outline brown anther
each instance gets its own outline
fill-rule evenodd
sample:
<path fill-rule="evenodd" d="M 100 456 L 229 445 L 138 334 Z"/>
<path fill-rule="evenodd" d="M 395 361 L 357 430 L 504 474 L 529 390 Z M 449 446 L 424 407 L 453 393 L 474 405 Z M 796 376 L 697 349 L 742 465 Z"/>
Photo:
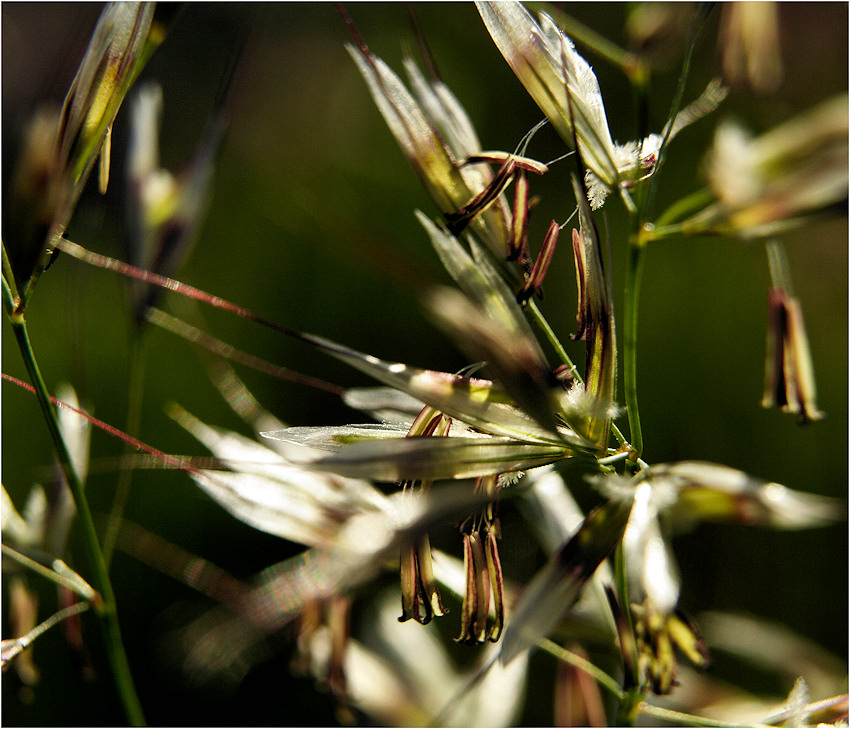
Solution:
<path fill-rule="evenodd" d="M 561 383 L 565 387 L 569 387 L 574 380 L 575 376 L 573 368 L 569 365 L 563 364 L 557 367 L 553 370 L 553 374 L 556 380 Z"/>
<path fill-rule="evenodd" d="M 504 620 L 503 581 L 503 577 L 498 550 L 497 540 L 498 534 L 498 521 L 495 521 L 495 529 L 488 529 L 485 539 L 486 556 L 490 585 L 494 602 L 495 614 L 495 620 L 489 629 L 487 637 L 490 642 L 497 642 L 502 632 Z"/>
<path fill-rule="evenodd" d="M 403 548 L 400 561 L 400 568 L 402 592 L 402 616 L 398 617 L 399 623 L 414 619 L 421 624 L 428 624 L 432 618 L 444 615 L 448 612 L 442 604 L 433 571 L 430 542 L 427 533 L 415 543 Z"/>
<path fill-rule="evenodd" d="M 778 406 L 782 411 L 796 414 L 800 425 L 822 419 L 824 414 L 816 406 L 816 388 L 808 341 L 799 300 L 790 295 L 781 287 L 773 287 L 769 293 L 769 313 L 768 354 L 765 379 L 765 389 L 762 403 L 764 407 Z"/>
<path fill-rule="evenodd" d="M 486 567 L 486 561 L 480 532 L 475 532 L 464 535 L 464 562 L 466 574 L 466 590 L 463 602 L 461 634 L 454 640 L 458 642 L 472 645 L 484 642 L 486 638 L 490 596 L 489 573 Z"/>
<path fill-rule="evenodd" d="M 516 170 L 516 164 L 514 158 L 507 159 L 488 185 L 468 203 L 454 213 L 446 214 L 445 218 L 449 232 L 456 237 L 466 228 L 473 219 L 482 213 L 493 203 L 512 181 Z"/>
<path fill-rule="evenodd" d="M 515 191 L 511 229 L 508 244 L 508 254 L 507 259 L 510 261 L 527 259 L 527 244 L 528 226 L 530 210 L 529 205 L 529 184 L 524 170 L 520 170 L 517 174 L 515 182 Z"/>
<path fill-rule="evenodd" d="M 540 175 L 545 174 L 548 170 L 548 166 L 545 164 L 533 159 L 509 153 L 496 151 L 488 151 L 468 156 L 462 164 L 462 166 L 481 163 L 494 164 L 503 164 L 509 161 L 513 162 L 517 169 L 524 171 L 530 171 Z"/>
<path fill-rule="evenodd" d="M 553 220 L 550 225 L 534 265 L 517 297 L 518 302 L 524 305 L 535 294 L 541 295 L 541 285 L 553 257 L 560 229 L 558 223 Z"/>

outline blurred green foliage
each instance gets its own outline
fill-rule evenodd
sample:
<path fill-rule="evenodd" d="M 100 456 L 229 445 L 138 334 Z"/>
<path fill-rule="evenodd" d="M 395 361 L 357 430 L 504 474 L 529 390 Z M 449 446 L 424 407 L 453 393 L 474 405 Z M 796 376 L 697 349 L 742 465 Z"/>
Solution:
<path fill-rule="evenodd" d="M 172 170 L 188 157 L 208 118 L 227 59 L 242 31 L 250 35 L 240 74 L 239 100 L 218 166 L 212 203 L 193 256 L 177 277 L 294 328 L 314 332 L 380 357 L 450 371 L 468 364 L 426 318 L 414 297 L 415 282 L 445 277 L 412 210 L 434 211 L 376 109 L 343 44 L 350 38 L 332 4 L 199 3 L 187 5 L 142 75 L 163 87 L 162 162 Z M 638 380 L 647 460 L 710 459 L 794 488 L 844 498 L 847 491 L 847 219 L 843 216 L 784 235 L 795 288 L 804 308 L 825 421 L 800 429 L 790 416 L 761 409 L 768 275 L 763 245 L 711 238 L 656 243 L 649 249 L 640 310 Z M 683 573 L 683 608 L 695 614 L 708 609 L 739 609 L 777 620 L 842 656 L 847 650 L 847 528 L 792 533 L 705 526 L 674 543 Z M 289 675 L 287 654 L 251 674 L 236 696 L 192 694 L 157 657 L 165 631 L 201 605 L 188 589 L 119 553 L 112 571 L 126 644 L 149 723 L 162 725 L 326 725 L 334 721 L 330 698 Z M 29 310 L 30 332 L 49 387 L 69 380 L 95 416 L 121 428 L 125 422 L 132 320 L 125 280 L 62 256 L 41 280 Z M 781 4 L 785 86 L 770 98 L 734 90 L 720 110 L 676 138 L 660 184 L 658 210 L 691 190 L 718 118 L 734 115 L 758 133 L 847 87 L 847 4 L 840 3 Z M 3 182 L 5 191 L 24 122 L 43 98 L 61 102 L 100 10 L 99 4 L 3 3 Z M 444 79 L 468 110 L 485 148 L 511 150 L 541 115 L 492 44 L 472 4 L 426 3 L 415 7 Z M 297 548 L 243 526 L 203 496 L 183 473 L 154 470 L 135 473 L 128 518 L 243 577 L 295 552 Z M 190 344 L 152 328 L 146 335 L 147 367 L 140 439 L 170 453 L 202 454 L 199 446 L 163 413 L 166 403 L 175 400 L 206 422 L 236 429 L 243 427 L 214 389 Z M 88 684 L 79 677 L 65 650 L 61 629 L 40 639 L 34 653 L 43 678 L 30 695 L 8 673 L 3 680 L 3 722 L 7 725 L 109 725 L 123 722 L 108 675 Z M 52 480 L 52 448 L 34 396 L 3 383 L 3 483 L 20 508 L 32 483 Z M 369 384 L 365 378 L 305 346 L 218 311 L 206 310 L 210 331 L 260 358 L 346 386 Z M 70 238 L 98 252 L 124 259 L 121 225 L 123 157 L 127 135 L 125 108 L 114 127 L 112 182 L 102 198 L 91 182 L 68 232 Z M 336 397 L 238 369 L 262 404 L 289 424 L 343 423 L 358 419 Z M 371 49 L 395 68 L 417 47 L 403 4 L 356 3 L 348 9 Z M 575 327 L 575 277 L 567 243 L 548 273 L 542 306 L 564 342 Z M 635 138 L 634 104 L 627 82 L 618 71 L 582 49 L 599 76 L 614 139 Z M 122 444 L 95 431 L 88 491 L 95 514 L 108 514 Z M 557 166 L 532 189 L 544 199 L 534 217 L 531 240 L 538 246 L 549 220 L 570 214 L 568 165 Z M 592 3 L 565 8 L 611 39 L 624 44 L 625 5 Z M 717 18 L 712 15 L 700 41 L 686 100 L 697 95 L 718 69 Z M 665 121 L 677 75 L 675 67 L 653 78 L 650 127 L 657 132 Z M 622 288 L 627 221 L 613 204 L 608 213 L 616 291 Z M 2 372 L 27 379 L 13 339 L 4 325 Z M 541 701 L 530 701 L 525 722 L 550 723 L 551 686 L 540 681 Z M 552 130 L 541 131 L 528 153 L 546 161 L 564 152 Z M 518 535 L 513 550 L 535 550 L 532 538 Z M 44 611 L 54 598 L 52 587 L 41 584 Z"/>

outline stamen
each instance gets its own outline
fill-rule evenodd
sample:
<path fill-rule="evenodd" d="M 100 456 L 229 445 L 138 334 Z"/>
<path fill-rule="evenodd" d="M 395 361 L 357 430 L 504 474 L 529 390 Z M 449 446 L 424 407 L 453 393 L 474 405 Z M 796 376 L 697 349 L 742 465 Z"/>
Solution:
<path fill-rule="evenodd" d="M 478 594 L 476 615 L 474 629 L 476 642 L 483 642 L 485 638 L 490 604 L 490 593 L 489 574 L 487 567 L 480 531 L 471 535 L 475 565 L 475 588 Z"/>
<path fill-rule="evenodd" d="M 508 243 L 508 252 L 507 261 L 527 259 L 527 242 L 529 215 L 530 211 L 529 204 L 529 184 L 524 170 L 520 170 L 516 178 L 512 221 L 510 237 Z"/>
<path fill-rule="evenodd" d="M 540 294 L 540 287 L 553 257 L 560 229 L 559 223 L 553 220 L 549 227 L 539 254 L 531 271 L 523 287 L 517 296 L 518 303 L 525 304 L 535 293 Z"/>
<path fill-rule="evenodd" d="M 512 158 L 508 158 L 487 186 L 467 204 L 455 212 L 445 215 L 448 229 L 456 238 L 465 229 L 474 218 L 482 213 L 493 203 L 512 181 L 516 167 L 516 161 Z"/>
<path fill-rule="evenodd" d="M 548 171 L 547 165 L 531 158 L 505 152 L 497 151 L 487 151 L 468 156 L 463 162 L 462 166 L 482 163 L 499 164 L 503 165 L 508 162 L 513 162 L 518 169 L 534 172 L 540 176 Z"/>
<path fill-rule="evenodd" d="M 461 635 L 455 641 L 471 645 L 484 642 L 487 636 L 487 619 L 489 614 L 490 594 L 490 579 L 480 531 L 464 534 L 464 561 L 466 573 L 466 590 L 463 603 Z"/>
<path fill-rule="evenodd" d="M 473 615 L 477 613 L 477 603 L 478 595 L 475 588 L 474 559 L 471 534 L 464 534 L 463 542 L 464 546 L 464 564 L 466 576 L 466 585 L 465 596 L 463 601 L 461 623 L 461 633 L 455 640 L 460 643 L 474 643 L 473 624 Z"/>
<path fill-rule="evenodd" d="M 490 584 L 494 600 L 495 620 L 488 632 L 487 639 L 491 642 L 497 642 L 501 634 L 504 622 L 503 575 L 497 545 L 497 534 L 498 522 L 495 523 L 496 529 L 488 529 L 486 536 L 486 558 Z"/>

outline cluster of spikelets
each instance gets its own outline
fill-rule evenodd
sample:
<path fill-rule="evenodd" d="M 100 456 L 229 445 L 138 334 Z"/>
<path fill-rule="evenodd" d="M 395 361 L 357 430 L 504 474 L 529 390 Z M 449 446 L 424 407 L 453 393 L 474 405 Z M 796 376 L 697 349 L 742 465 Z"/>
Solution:
<path fill-rule="evenodd" d="M 214 596 L 223 603 L 169 641 L 193 681 L 237 681 L 271 650 L 269 636 L 295 621 L 300 668 L 326 681 L 340 702 L 388 724 L 509 725 L 521 707 L 530 653 L 541 645 L 564 659 L 566 684 L 579 693 L 589 675 L 616 697 L 620 722 L 654 711 L 646 696 L 669 694 L 677 683 L 677 652 L 699 667 L 708 663 L 708 648 L 697 626 L 679 609 L 680 579 L 669 538 L 707 520 L 797 529 L 829 524 L 837 518 L 837 504 L 709 462 L 648 464 L 616 425 L 618 347 L 609 276 L 594 212 L 618 198 L 639 223 L 639 246 L 670 235 L 764 236 L 798 223 L 847 196 L 847 100 L 837 99 L 754 140 L 738 127 L 722 123 L 707 157 L 707 189 L 694 204 L 675 206 L 655 220 L 641 220 L 646 194 L 676 133 L 714 111 L 727 93 L 717 81 L 645 140 L 617 143 L 611 138 L 598 79 L 566 33 L 544 12 L 536 20 L 519 2 L 479 3 L 477 9 L 495 44 L 572 155 L 575 210 L 571 236 L 578 286 L 576 339 L 587 344 L 583 372 L 571 362 L 537 307 L 536 297 L 564 225 L 553 220 L 535 257 L 528 239 L 534 176 L 548 173 L 548 165 L 526 156 L 531 133 L 513 153 L 483 149 L 461 104 L 441 81 L 427 78 L 409 61 L 407 85 L 356 35 L 350 51 L 381 113 L 441 215 L 416 214 L 455 287 L 431 289 L 424 304 L 476 365 L 462 373 L 439 372 L 378 359 L 316 336 L 294 334 L 375 379 L 381 387 L 344 390 L 343 400 L 375 422 L 342 426 L 286 427 L 258 406 L 231 371 L 222 370 L 218 385 L 260 437 L 254 440 L 203 423 L 176 406 L 170 414 L 217 456 L 221 469 L 187 469 L 202 490 L 245 524 L 305 546 L 306 551 Z M 125 93 L 164 32 L 147 5 L 109 5 L 57 119 L 38 119 L 31 146 L 52 138 L 55 151 L 37 170 L 26 156 L 15 194 L 32 195 L 32 180 L 39 179 L 44 205 L 15 231 L 23 253 L 3 260 L 7 313 L 22 318 L 33 287 L 56 249 L 74 251 L 63 237 L 83 184 L 100 156 L 102 187 L 108 181 L 109 131 Z M 157 151 L 158 90 L 146 87 L 134 101 L 131 163 L 136 265 L 162 274 L 175 269 L 200 219 L 222 124 L 219 119 L 180 177 L 158 168 Z M 778 405 L 806 421 L 820 418 L 803 322 L 779 245 L 771 244 L 771 328 L 764 405 Z M 25 668 L 22 652 L 43 630 L 97 603 L 99 594 L 62 562 L 52 563 L 53 578 L 82 600 L 38 626 L 24 587 L 13 586 L 18 638 L 4 642 L 4 660 Z M 46 533 L 47 500 L 37 489 L 20 516 L 4 492 L 4 545 L 60 556 L 74 509 L 65 502 L 61 529 Z M 521 585 L 501 572 L 499 507 L 510 499 L 551 556 L 539 572 Z M 381 652 L 350 635 L 349 611 L 354 592 L 396 562 L 401 580 L 401 611 L 379 600 L 373 630 L 389 650 Z M 403 622 L 427 623 L 446 614 L 441 589 L 461 597 L 458 643 L 488 644 L 473 668 L 459 672 L 431 634 Z M 165 321 L 147 284 L 168 282 L 137 275 L 134 305 L 139 321 Z M 428 530 L 449 520 L 459 524 L 462 559 L 431 547 Z M 562 473 L 574 467 L 600 504 L 587 515 L 579 509 Z M 597 645 L 617 647 L 620 678 L 613 679 L 581 656 Z M 809 720 L 807 685 L 799 683 L 779 720 Z M 602 703 L 595 688 L 568 709 L 573 720 L 598 720 Z M 78 438 L 73 467 L 84 475 L 86 442 Z M 71 415 L 60 423 L 67 441 L 83 422 Z M 172 551 L 167 572 L 182 573 L 186 558 Z M 570 651 L 547 640 L 555 634 L 574 636 Z M 139 544 L 128 525 L 123 538 L 127 550 Z M 551 364 L 544 345 L 556 351 L 560 361 Z"/>

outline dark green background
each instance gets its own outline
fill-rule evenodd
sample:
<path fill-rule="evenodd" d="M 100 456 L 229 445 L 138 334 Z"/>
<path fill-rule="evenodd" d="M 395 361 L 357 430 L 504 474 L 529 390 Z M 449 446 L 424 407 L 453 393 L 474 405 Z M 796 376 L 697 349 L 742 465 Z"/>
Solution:
<path fill-rule="evenodd" d="M 298 329 L 313 332 L 390 360 L 452 371 L 467 364 L 451 343 L 431 325 L 415 299 L 411 278 L 446 280 L 412 209 L 435 212 L 385 126 L 343 45 L 350 37 L 332 4 L 200 4 L 188 5 L 142 75 L 163 85 L 162 165 L 174 170 L 189 156 L 212 107 L 220 77 L 240 33 L 251 30 L 238 106 L 219 163 L 212 202 L 195 251 L 179 279 Z M 661 242 L 649 249 L 640 312 L 638 376 L 647 461 L 714 460 L 796 489 L 845 498 L 847 487 L 847 221 L 844 216 L 785 235 L 795 288 L 804 307 L 825 421 L 800 429 L 791 417 L 761 409 L 768 276 L 763 245 L 711 238 Z M 709 525 L 675 542 L 683 573 L 682 605 L 693 614 L 708 609 L 741 609 L 780 621 L 843 657 L 847 648 L 847 543 L 845 526 L 792 533 Z M 119 553 L 113 571 L 123 631 L 149 722 L 162 725 L 327 724 L 334 720 L 329 698 L 288 677 L 286 656 L 255 671 L 235 696 L 191 695 L 157 658 L 158 638 L 182 608 L 197 604 L 189 590 Z M 130 323 L 125 280 L 65 256 L 42 279 L 28 313 L 31 337 L 49 387 L 69 379 L 97 417 L 122 428 L 125 422 Z M 717 119 L 731 114 L 758 133 L 847 87 L 847 4 L 781 4 L 786 85 L 768 99 L 735 90 L 717 115 L 685 131 L 675 142 L 660 184 L 660 209 L 692 189 Z M 3 178 L 5 190 L 22 123 L 42 98 L 61 101 L 99 13 L 100 5 L 3 3 Z M 494 48 L 472 4 L 428 3 L 416 8 L 444 78 L 468 110 L 485 148 L 511 150 L 541 115 Z M 128 517 L 243 577 L 289 555 L 294 547 L 243 526 L 202 495 L 182 473 L 148 471 L 136 473 Z M 204 453 L 162 410 L 174 400 L 209 423 L 242 429 L 211 384 L 189 344 L 153 328 L 147 334 L 147 376 L 141 438 L 168 453 Z M 3 679 L 3 722 L 8 725 L 74 725 L 122 723 L 107 674 L 91 685 L 77 679 L 56 629 L 37 643 L 35 658 L 43 676 L 31 703 L 22 702 L 12 674 Z M 33 395 L 3 384 L 3 483 L 21 508 L 32 482 L 50 479 L 51 447 Z M 301 344 L 219 311 L 206 311 L 214 334 L 259 357 L 343 385 L 369 384 L 368 380 Z M 85 194 L 69 231 L 70 238 L 98 252 L 123 258 L 120 225 L 126 113 L 120 113 L 114 129 L 113 176 L 108 195 Z M 239 368 L 246 382 L 265 406 L 290 424 L 344 423 L 362 419 L 332 396 Z M 403 52 L 417 52 L 403 4 L 353 4 L 348 8 L 371 49 L 400 71 Z M 547 277 L 543 308 L 564 342 L 575 327 L 575 275 L 566 239 Z M 614 139 L 635 137 L 633 97 L 621 73 L 582 49 L 598 74 Z M 562 221 L 571 210 L 566 163 L 533 184 L 544 200 L 535 216 L 532 240 L 538 245 L 552 216 Z M 700 41 L 687 98 L 694 98 L 718 69 L 716 12 Z M 594 3 L 567 8 L 594 28 L 622 44 L 625 6 Z M 616 290 L 622 291 L 625 220 L 615 199 L 609 210 Z M 676 71 L 654 78 L 651 127 L 659 132 L 669 108 Z M 107 513 L 117 474 L 107 469 L 90 477 L 87 490 L 96 513 Z M 3 327 L 3 371 L 25 379 L 25 372 L 8 327 Z M 523 721 L 549 724 L 551 687 L 544 682 Z M 528 152 L 543 161 L 562 154 L 563 146 L 550 130 L 542 131 Z M 120 443 L 97 431 L 92 436 L 93 465 L 123 451 Z M 512 546 L 503 539 L 502 554 L 534 551 L 533 538 L 520 534 Z M 52 590 L 42 588 L 44 617 L 52 611 Z M 569 344 L 574 358 L 583 359 L 581 347 Z M 72 543 L 71 565 L 80 550 Z"/>

